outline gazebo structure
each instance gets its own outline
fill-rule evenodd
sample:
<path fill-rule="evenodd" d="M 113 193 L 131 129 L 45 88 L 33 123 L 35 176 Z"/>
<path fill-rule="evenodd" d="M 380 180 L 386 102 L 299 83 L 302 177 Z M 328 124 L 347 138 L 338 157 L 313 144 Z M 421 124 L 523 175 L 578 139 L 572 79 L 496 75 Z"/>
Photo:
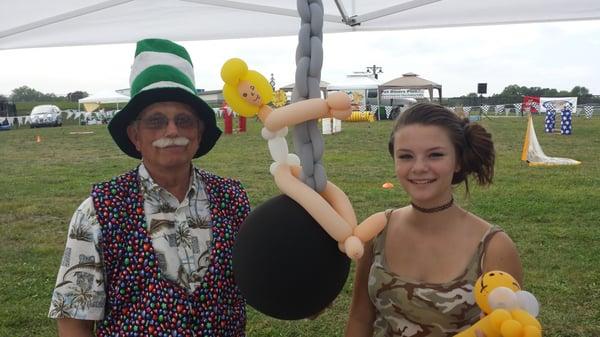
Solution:
<path fill-rule="evenodd" d="M 399 98 L 412 97 L 409 95 L 402 95 L 405 93 L 399 93 L 396 96 L 393 91 L 395 89 L 407 89 L 428 90 L 430 99 L 433 101 L 433 89 L 437 89 L 439 97 L 439 102 L 441 102 L 442 96 L 442 87 L 441 85 L 419 77 L 417 74 L 408 72 L 404 74 L 400 77 L 387 82 L 379 86 L 379 96 L 383 98 Z M 391 90 L 388 94 L 383 92 L 387 90 Z"/>

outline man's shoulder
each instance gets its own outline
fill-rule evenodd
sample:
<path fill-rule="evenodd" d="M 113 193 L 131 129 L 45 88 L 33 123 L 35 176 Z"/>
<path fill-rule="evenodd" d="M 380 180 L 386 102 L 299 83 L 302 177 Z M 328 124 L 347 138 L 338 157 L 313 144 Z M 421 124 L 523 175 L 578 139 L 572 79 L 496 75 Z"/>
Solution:
<path fill-rule="evenodd" d="M 138 167 L 137 167 L 130 170 L 120 174 L 114 176 L 108 179 L 104 180 L 100 180 L 100 181 L 93 184 L 93 188 L 99 186 L 115 184 L 117 182 L 126 181 L 135 177 L 137 177 L 138 173 Z"/>
<path fill-rule="evenodd" d="M 223 193 L 235 196 L 243 199 L 247 198 L 245 189 L 242 183 L 238 180 L 234 178 L 228 177 L 223 177 L 207 171 L 197 169 L 196 171 L 205 186 L 208 193 L 214 195 L 222 195 Z"/>
<path fill-rule="evenodd" d="M 78 212 L 86 214 L 90 213 L 95 212 L 94 207 L 93 197 L 90 195 L 79 205 L 75 212 L 77 213 Z"/>
<path fill-rule="evenodd" d="M 200 177 L 203 182 L 208 185 L 221 186 L 232 185 L 237 187 L 241 187 L 242 183 L 238 180 L 234 178 L 220 176 L 208 171 L 196 168 L 196 172 Z"/>

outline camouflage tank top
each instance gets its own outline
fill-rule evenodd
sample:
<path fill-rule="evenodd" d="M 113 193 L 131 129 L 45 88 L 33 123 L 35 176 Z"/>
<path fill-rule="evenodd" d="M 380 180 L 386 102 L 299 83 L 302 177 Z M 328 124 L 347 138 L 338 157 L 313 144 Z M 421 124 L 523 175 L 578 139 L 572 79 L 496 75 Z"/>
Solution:
<path fill-rule="evenodd" d="M 416 282 L 401 278 L 388 269 L 384 253 L 384 246 L 388 225 L 374 240 L 373 245 L 374 256 L 369 275 L 368 288 L 370 298 L 376 310 L 376 317 L 374 323 L 374 337 L 389 337 L 393 336 L 412 337 L 429 337 L 452 336 L 479 320 L 480 310 L 474 300 L 472 293 L 473 286 L 476 280 L 482 273 L 482 264 L 487 244 L 494 234 L 503 230 L 493 225 L 483 236 L 474 255 L 462 275 L 447 283 L 437 284 Z M 389 221 L 392 210 L 386 210 L 386 216 Z"/>

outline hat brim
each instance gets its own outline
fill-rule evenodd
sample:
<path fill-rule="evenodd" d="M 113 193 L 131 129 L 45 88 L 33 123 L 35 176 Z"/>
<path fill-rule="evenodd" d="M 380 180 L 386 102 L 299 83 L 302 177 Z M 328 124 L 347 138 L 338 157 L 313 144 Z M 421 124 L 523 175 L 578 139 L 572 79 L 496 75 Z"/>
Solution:
<path fill-rule="evenodd" d="M 217 125 L 214 111 L 210 106 L 197 96 L 181 88 L 156 88 L 140 92 L 131 99 L 126 106 L 115 115 L 111 120 L 108 126 L 108 130 L 115 142 L 124 153 L 133 158 L 141 159 L 142 155 L 136 148 L 127 135 L 127 128 L 138 116 L 141 111 L 151 104 L 160 102 L 173 101 L 183 103 L 189 105 L 204 123 L 204 128 L 199 147 L 193 158 L 197 158 L 206 154 L 211 150 L 219 138 L 222 132 Z"/>

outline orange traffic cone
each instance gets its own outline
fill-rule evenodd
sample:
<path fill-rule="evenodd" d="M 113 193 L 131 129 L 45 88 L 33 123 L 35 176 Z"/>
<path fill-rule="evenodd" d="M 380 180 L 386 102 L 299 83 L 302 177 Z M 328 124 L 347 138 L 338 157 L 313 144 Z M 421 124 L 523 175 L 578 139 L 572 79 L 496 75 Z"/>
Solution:
<path fill-rule="evenodd" d="M 38 135 L 36 135 L 35 138 L 36 143 L 41 143 L 41 137 Z"/>
<path fill-rule="evenodd" d="M 391 189 L 395 186 L 392 183 L 388 182 L 387 182 L 383 184 L 382 187 L 384 189 Z"/>

